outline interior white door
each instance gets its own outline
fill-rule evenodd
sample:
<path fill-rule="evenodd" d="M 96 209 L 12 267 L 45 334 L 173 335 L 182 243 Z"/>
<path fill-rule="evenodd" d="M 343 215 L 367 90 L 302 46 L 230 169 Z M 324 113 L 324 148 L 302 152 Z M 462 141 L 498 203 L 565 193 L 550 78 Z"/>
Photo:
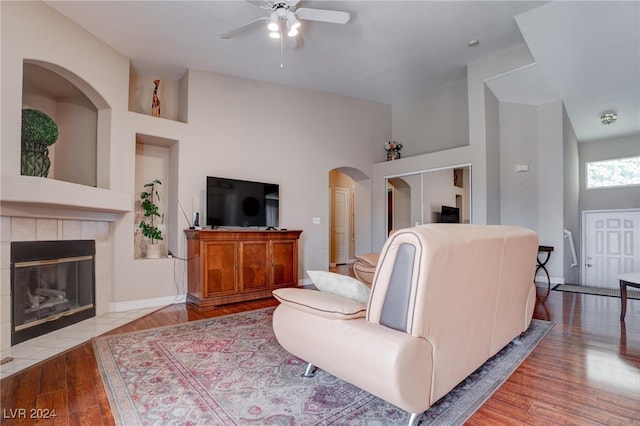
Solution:
<path fill-rule="evenodd" d="M 628 210 L 585 211 L 583 215 L 583 280 L 585 285 L 613 288 L 619 288 L 618 274 L 640 271 L 640 210 Z"/>
<path fill-rule="evenodd" d="M 336 187 L 334 193 L 334 231 L 335 253 L 335 264 L 345 264 L 348 262 L 349 248 L 349 189 L 345 188 Z"/>

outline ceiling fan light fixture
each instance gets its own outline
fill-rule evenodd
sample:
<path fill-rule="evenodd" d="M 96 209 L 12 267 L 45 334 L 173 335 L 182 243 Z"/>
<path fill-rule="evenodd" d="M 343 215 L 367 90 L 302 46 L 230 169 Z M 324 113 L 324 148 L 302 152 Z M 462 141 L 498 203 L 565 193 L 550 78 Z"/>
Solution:
<path fill-rule="evenodd" d="M 287 35 L 290 37 L 294 37 L 298 35 L 298 29 L 296 29 L 300 26 L 299 23 L 294 27 L 295 26 L 291 24 L 289 20 L 287 20 L 287 28 L 288 30 Z"/>
<path fill-rule="evenodd" d="M 280 20 L 278 15 L 276 12 L 272 12 L 270 16 L 269 23 L 267 27 L 272 33 L 274 32 L 278 32 L 280 28 Z"/>
<path fill-rule="evenodd" d="M 279 39 L 280 37 L 280 32 L 278 31 L 272 31 L 269 33 L 269 37 L 273 39 Z"/>
<path fill-rule="evenodd" d="M 290 31 L 296 30 L 295 31 L 297 32 L 301 24 L 295 15 L 292 11 L 288 11 L 286 19 L 287 21 L 287 25 Z"/>

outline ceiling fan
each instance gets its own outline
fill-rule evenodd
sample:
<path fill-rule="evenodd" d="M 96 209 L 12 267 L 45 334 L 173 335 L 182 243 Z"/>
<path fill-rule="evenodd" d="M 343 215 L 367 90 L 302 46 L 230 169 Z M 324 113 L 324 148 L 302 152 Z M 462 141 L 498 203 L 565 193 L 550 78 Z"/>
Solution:
<path fill-rule="evenodd" d="M 223 39 L 229 39 L 253 26 L 259 22 L 268 21 L 267 27 L 269 31 L 269 37 L 276 39 L 282 39 L 284 34 L 290 37 L 295 37 L 299 34 L 299 30 L 301 25 L 300 20 L 315 21 L 320 22 L 340 24 L 346 24 L 350 18 L 349 12 L 332 10 L 307 8 L 296 8 L 300 0 L 290 0 L 278 1 L 264 0 L 264 2 L 250 2 L 265 10 L 270 11 L 268 16 L 264 16 L 251 21 L 244 25 L 224 33 L 219 36 Z M 260 5 L 256 3 L 265 3 Z"/>

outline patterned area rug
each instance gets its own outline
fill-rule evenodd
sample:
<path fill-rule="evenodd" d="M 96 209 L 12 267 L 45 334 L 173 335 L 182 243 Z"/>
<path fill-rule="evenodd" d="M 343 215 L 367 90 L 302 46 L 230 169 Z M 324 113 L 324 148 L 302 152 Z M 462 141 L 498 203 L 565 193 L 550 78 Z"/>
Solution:
<path fill-rule="evenodd" d="M 301 378 L 306 363 L 287 352 L 278 344 L 272 330 L 273 308 L 259 310 L 126 334 L 99 337 L 94 339 L 94 350 L 116 423 L 122 425 L 355 425 L 397 425 L 408 422 L 408 413 L 319 369 L 314 378 Z M 551 322 L 535 320 L 523 336 L 512 342 L 424 414 L 419 425 L 447 425 L 462 424 L 513 372 L 552 327 Z"/>
<path fill-rule="evenodd" d="M 586 286 L 569 284 L 558 284 L 552 289 L 554 290 L 586 294 L 607 296 L 612 297 L 616 297 L 620 298 L 620 290 L 612 288 L 606 288 Z M 640 299 L 640 291 L 632 290 L 629 286 L 627 289 L 627 299 Z"/>

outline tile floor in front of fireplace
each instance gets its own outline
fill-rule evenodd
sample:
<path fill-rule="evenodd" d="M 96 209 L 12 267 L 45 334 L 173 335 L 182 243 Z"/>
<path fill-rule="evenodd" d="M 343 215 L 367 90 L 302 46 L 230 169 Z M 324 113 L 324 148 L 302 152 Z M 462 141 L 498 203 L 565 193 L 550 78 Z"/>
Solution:
<path fill-rule="evenodd" d="M 0 353 L 0 359 L 12 358 L 12 360 L 0 365 L 0 380 L 44 360 L 85 342 L 94 337 L 98 336 L 159 309 L 161 307 L 153 307 L 119 312 L 109 312 L 80 322 L 56 331 L 20 343 Z"/>

